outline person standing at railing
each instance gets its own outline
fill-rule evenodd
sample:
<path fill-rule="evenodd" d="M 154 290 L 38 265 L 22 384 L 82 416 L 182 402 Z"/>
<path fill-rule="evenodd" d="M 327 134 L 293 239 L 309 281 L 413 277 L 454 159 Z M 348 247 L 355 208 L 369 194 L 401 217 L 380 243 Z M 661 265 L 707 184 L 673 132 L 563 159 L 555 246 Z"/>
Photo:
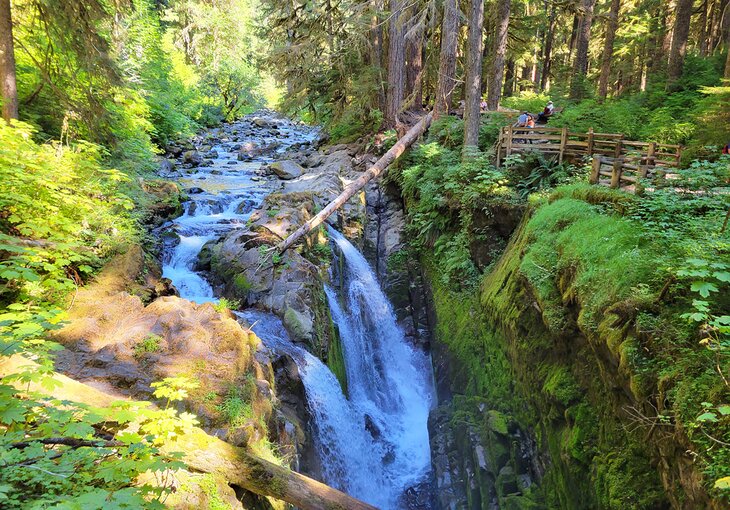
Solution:
<path fill-rule="evenodd" d="M 722 154 L 725 155 L 730 155 L 730 142 L 729 142 L 723 147 L 722 152 Z"/>

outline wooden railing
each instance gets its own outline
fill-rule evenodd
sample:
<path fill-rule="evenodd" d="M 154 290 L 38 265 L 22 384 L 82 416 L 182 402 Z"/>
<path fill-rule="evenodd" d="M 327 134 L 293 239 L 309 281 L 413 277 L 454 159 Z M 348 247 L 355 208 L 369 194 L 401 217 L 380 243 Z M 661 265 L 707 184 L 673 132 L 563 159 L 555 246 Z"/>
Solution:
<path fill-rule="evenodd" d="M 598 155 L 594 155 L 592 161 L 592 168 L 589 180 L 590 184 L 599 184 L 606 185 L 612 188 L 629 188 L 638 193 L 642 191 L 642 180 L 652 178 L 663 178 L 666 174 L 669 167 L 650 165 L 650 160 L 647 158 L 637 158 L 633 157 L 625 158 L 610 158 Z M 601 179 L 606 176 L 609 179 Z"/>
<path fill-rule="evenodd" d="M 681 156 L 681 146 L 648 142 L 642 142 L 625 140 L 623 134 L 595 133 L 592 129 L 585 133 L 574 133 L 565 128 L 553 128 L 540 126 L 533 128 L 518 128 L 510 126 L 502 128 L 497 145 L 497 164 L 501 164 L 507 156 L 517 153 L 529 151 L 537 151 L 547 154 L 557 155 L 560 163 L 567 159 L 575 159 L 586 156 L 591 157 L 595 155 L 614 158 L 622 158 L 629 165 L 636 161 L 650 169 L 654 167 L 678 167 Z"/>

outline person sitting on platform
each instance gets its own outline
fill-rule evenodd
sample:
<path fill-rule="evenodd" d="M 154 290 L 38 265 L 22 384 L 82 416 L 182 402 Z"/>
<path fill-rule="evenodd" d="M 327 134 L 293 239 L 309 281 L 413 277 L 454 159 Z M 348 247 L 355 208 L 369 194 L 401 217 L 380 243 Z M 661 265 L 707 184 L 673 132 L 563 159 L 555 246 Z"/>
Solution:
<path fill-rule="evenodd" d="M 553 115 L 555 110 L 554 105 L 552 101 L 548 101 L 548 102 L 543 111 L 538 115 L 537 122 L 543 124 L 547 124 L 549 118 Z"/>

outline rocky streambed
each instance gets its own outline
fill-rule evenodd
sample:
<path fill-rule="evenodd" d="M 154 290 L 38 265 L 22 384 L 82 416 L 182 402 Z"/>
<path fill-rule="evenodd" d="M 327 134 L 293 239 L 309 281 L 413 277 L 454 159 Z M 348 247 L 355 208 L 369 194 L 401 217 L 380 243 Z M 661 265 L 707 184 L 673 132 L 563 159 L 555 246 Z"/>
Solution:
<path fill-rule="evenodd" d="M 402 277 L 389 278 L 387 260 L 402 247 L 403 214 L 398 200 L 374 185 L 354 198 L 329 220 L 335 229 L 321 230 L 300 249 L 273 256 L 271 248 L 333 199 L 376 158 L 370 155 L 359 155 L 359 147 L 340 145 L 317 151 L 318 132 L 265 111 L 194 138 L 187 146 L 174 147 L 163 167 L 163 177 L 179 181 L 188 196 L 182 215 L 159 229 L 164 276 L 170 279 L 183 297 L 199 303 L 216 302 L 218 297 L 264 340 L 275 374 L 276 409 L 294 441 L 295 457 L 293 465 L 308 474 L 382 508 L 430 508 L 430 458 L 427 421 L 434 397 L 429 356 L 414 340 L 424 337 L 424 326 L 410 305 L 411 285 Z M 371 258 L 370 265 L 338 229 L 356 242 Z M 395 308 L 382 291 L 377 278 L 385 282 Z"/>

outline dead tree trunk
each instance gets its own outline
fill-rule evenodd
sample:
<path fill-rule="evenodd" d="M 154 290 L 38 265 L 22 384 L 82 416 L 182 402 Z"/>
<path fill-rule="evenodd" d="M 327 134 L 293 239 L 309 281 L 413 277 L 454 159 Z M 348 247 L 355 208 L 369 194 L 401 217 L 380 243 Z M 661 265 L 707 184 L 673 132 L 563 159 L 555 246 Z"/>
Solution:
<path fill-rule="evenodd" d="M 321 211 L 291 234 L 276 247 L 279 254 L 283 253 L 303 236 L 323 223 L 327 218 L 344 204 L 370 181 L 383 173 L 385 169 L 421 136 L 431 124 L 433 113 L 428 113 L 401 138 L 394 146 L 360 177 L 348 185 L 338 197 L 331 202 Z"/>
<path fill-rule="evenodd" d="M 322 483 L 250 454 L 245 449 L 234 446 L 206 433 L 197 427 L 181 435 L 174 440 L 165 443 L 161 448 L 163 453 L 184 452 L 183 462 L 194 472 L 219 474 L 231 485 L 240 487 L 254 493 L 284 501 L 304 510 L 377 510 L 376 508 Z M 83 403 L 96 407 L 107 407 L 118 398 L 60 374 L 54 374 L 53 379 L 60 384 L 49 391 L 37 383 L 22 386 L 22 390 L 38 391 L 56 398 Z M 0 358 L 0 377 L 18 372 L 19 368 L 35 364 L 21 355 Z"/>
<path fill-rule="evenodd" d="M 456 58 L 458 39 L 459 15 L 458 5 L 456 0 L 445 0 L 444 7 L 444 16 L 441 31 L 441 44 L 437 85 L 433 113 L 435 120 L 441 115 L 449 113 L 451 106 L 451 97 L 457 83 L 455 78 L 456 66 Z"/>
<path fill-rule="evenodd" d="M 16 73 L 16 67 L 14 55 L 14 46 L 12 28 L 12 21 L 10 0 L 0 0 L 0 79 L 2 82 L 2 98 L 3 102 L 2 113 L 3 118 L 8 122 L 18 118 L 18 103 Z"/>
<path fill-rule="evenodd" d="M 507 45 L 509 21 L 511 5 L 511 0 L 500 0 L 497 5 L 496 20 L 496 31 L 494 40 L 493 55 L 493 61 L 490 76 L 490 86 L 488 92 L 487 103 L 489 110 L 497 110 L 501 98 L 504 74 L 505 60 L 505 56 Z"/>
<path fill-rule="evenodd" d="M 467 65 L 466 72 L 465 95 L 464 130 L 464 147 L 465 151 L 478 145 L 480 118 L 482 58 L 484 8 L 484 0 L 470 0 L 469 7 Z"/>
<path fill-rule="evenodd" d="M 612 0 L 609 16 L 607 20 L 606 33 L 602 58 L 601 67 L 601 71 L 598 88 L 598 95 L 601 100 L 605 100 L 608 92 L 608 83 L 610 75 L 611 61 L 612 59 L 615 36 L 618 26 L 618 19 L 620 8 L 621 0 Z"/>

